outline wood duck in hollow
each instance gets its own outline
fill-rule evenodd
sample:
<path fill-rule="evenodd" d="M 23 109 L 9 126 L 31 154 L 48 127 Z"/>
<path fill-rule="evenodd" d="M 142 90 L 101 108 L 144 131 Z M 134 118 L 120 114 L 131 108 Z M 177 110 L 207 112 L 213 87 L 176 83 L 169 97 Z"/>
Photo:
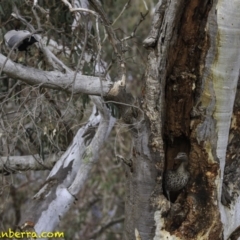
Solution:
<path fill-rule="evenodd" d="M 175 192 L 179 191 L 184 188 L 187 184 L 189 180 L 190 176 L 190 174 L 188 170 L 188 156 L 183 152 L 179 152 L 175 158 L 175 160 L 181 161 L 181 162 L 179 166 L 176 170 L 167 170 L 164 175 L 164 186 L 169 202 L 170 200 L 170 192 Z"/>

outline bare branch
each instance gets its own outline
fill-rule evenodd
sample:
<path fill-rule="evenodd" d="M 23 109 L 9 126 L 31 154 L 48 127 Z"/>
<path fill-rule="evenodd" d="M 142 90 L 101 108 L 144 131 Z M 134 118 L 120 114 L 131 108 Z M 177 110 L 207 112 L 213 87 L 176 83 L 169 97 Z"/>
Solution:
<path fill-rule="evenodd" d="M 89 119 L 88 123 L 80 129 L 74 138 L 73 142 L 54 167 L 48 177 L 44 185 L 40 190 L 33 198 L 28 211 L 25 215 L 20 224 L 23 225 L 30 221 L 33 223 L 35 231 L 39 233 L 43 231 L 52 231 L 56 226 L 76 198 L 75 196 L 85 183 L 85 181 L 89 175 L 90 170 L 97 159 L 99 150 L 101 148 L 109 130 L 109 125 L 107 119 L 111 118 L 109 111 L 102 102 L 99 97 L 93 97 L 92 99 L 98 108 L 94 107 L 92 114 Z M 93 128 L 98 128 L 97 132 L 93 136 L 90 145 L 85 144 L 87 132 Z M 59 209 L 57 215 L 55 209 Z M 38 207 L 36 209 L 36 203 Z"/>
<path fill-rule="evenodd" d="M 125 218 L 123 217 L 118 217 L 120 218 L 111 219 L 107 221 L 96 229 L 92 234 L 91 233 L 90 239 L 93 239 L 97 237 L 107 229 L 116 224 L 124 221 Z"/>
<path fill-rule="evenodd" d="M 16 171 L 38 170 L 42 170 L 51 169 L 57 161 L 60 158 L 61 154 L 54 154 L 47 156 L 42 164 L 38 163 L 42 161 L 39 155 L 18 156 L 0 157 L 0 173 L 7 172 L 9 168 L 9 172 L 11 172 L 11 170 Z"/>
<path fill-rule="evenodd" d="M 142 0 L 145 7 L 146 11 L 149 11 L 148 7 L 145 1 L 146 0 Z"/>
<path fill-rule="evenodd" d="M 115 24 L 122 15 L 127 8 L 129 7 L 131 0 L 128 0 L 128 1 L 124 6 L 121 12 L 120 13 L 117 17 L 112 24 L 112 26 Z"/>
<path fill-rule="evenodd" d="M 121 40 L 122 42 L 130 39 L 134 37 L 135 37 L 135 36 L 137 29 L 140 25 L 145 19 L 146 15 L 147 16 L 149 12 L 148 10 L 145 14 L 140 13 L 141 15 L 141 17 L 138 22 L 135 26 L 134 29 L 130 35 L 131 36 L 126 37 Z"/>
<path fill-rule="evenodd" d="M 126 84 L 126 68 L 125 61 L 123 55 L 122 48 L 121 50 L 122 45 L 121 40 L 120 42 L 116 35 L 106 14 L 99 2 L 95 0 L 89 0 L 89 2 L 97 13 L 100 15 L 104 25 L 106 31 L 108 35 L 109 40 L 112 46 L 117 57 L 118 65 L 120 73 L 120 83 L 123 88 Z"/>
<path fill-rule="evenodd" d="M 46 57 L 47 61 L 55 68 L 53 69 L 62 70 L 60 71 L 64 70 L 65 72 L 69 72 L 73 71 L 69 68 L 53 54 L 48 48 L 43 45 L 41 37 L 39 35 L 35 35 L 39 43 L 39 46 Z M 12 13 L 12 16 L 17 19 L 24 23 L 30 30 L 31 32 L 35 32 L 35 31 L 34 27 L 23 18 L 20 14 L 17 8 L 15 6 L 14 9 L 14 13 Z M 40 21 L 38 24 L 40 25 Z"/>
<path fill-rule="evenodd" d="M 90 13 L 97 17 L 99 17 L 97 13 L 91 10 L 84 8 L 73 8 L 71 4 L 66 0 L 62 0 L 63 3 L 69 8 L 70 12 L 85 12 Z"/>
<path fill-rule="evenodd" d="M 9 59 L 3 69 L 3 72 L 10 77 L 14 78 L 19 79 L 29 84 L 34 85 L 40 84 L 45 87 L 56 89 L 64 90 L 72 93 L 72 88 L 70 85 L 74 76 L 74 72 L 64 74 L 60 72 L 54 71 L 45 71 L 28 67 L 23 66 L 20 64 L 15 63 L 10 60 Z M 77 74 L 73 93 L 80 93 L 80 92 L 92 95 L 101 95 L 101 92 L 103 93 L 103 96 L 107 95 L 114 83 L 107 81 L 102 81 L 102 90 L 101 90 L 100 79 L 99 77 L 88 76 L 79 74 Z M 0 68 L 2 67 L 6 59 L 4 55 L 0 54 Z"/>
<path fill-rule="evenodd" d="M 97 107 L 97 108 L 101 115 L 101 119 L 100 124 L 94 138 L 92 139 L 91 143 L 86 150 L 82 160 L 82 165 L 79 169 L 74 180 L 68 189 L 69 192 L 74 196 L 79 192 L 86 180 L 93 165 L 98 158 L 98 153 L 107 137 L 107 135 L 109 131 L 108 126 L 109 128 L 109 123 L 111 116 L 109 110 L 99 97 L 94 97 L 92 96 L 91 98 Z"/>

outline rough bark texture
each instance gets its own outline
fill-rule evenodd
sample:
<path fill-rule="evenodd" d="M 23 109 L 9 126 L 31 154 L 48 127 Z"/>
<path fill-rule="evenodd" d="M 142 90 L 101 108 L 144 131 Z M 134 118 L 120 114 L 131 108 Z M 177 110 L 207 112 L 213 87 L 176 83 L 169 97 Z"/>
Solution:
<path fill-rule="evenodd" d="M 214 144 L 212 151 L 208 152 L 204 142 L 209 140 L 208 136 L 204 136 L 202 141 L 198 141 L 198 134 L 196 131 L 198 124 L 204 119 L 201 114 L 197 113 L 198 98 L 202 91 L 203 72 L 202 69 L 209 46 L 209 38 L 205 29 L 209 11 L 212 7 L 212 3 L 208 1 L 189 1 L 185 6 L 178 30 L 178 38 L 175 45 L 170 49 L 170 55 L 166 88 L 166 104 L 168 107 L 166 114 L 167 118 L 165 136 L 167 156 L 166 157 L 168 165 L 173 165 L 167 160 L 171 160 L 176 153 L 182 151 L 189 153 L 191 179 L 188 185 L 187 192 L 187 198 L 181 195 L 175 202 L 177 209 L 172 208 L 171 213 L 167 218 L 166 225 L 166 229 L 171 233 L 183 239 L 196 239 L 200 236 L 205 237 L 210 237 L 218 240 L 221 235 L 221 228 L 220 217 L 217 206 L 215 205 L 216 197 L 214 180 L 218 173 L 218 164 L 210 160 L 209 154 L 216 154 L 214 151 Z M 208 111 L 207 122 L 209 129 L 205 129 L 207 134 L 211 134 L 210 138 L 217 139 L 214 134 L 215 124 L 211 117 L 213 111 Z"/>
<path fill-rule="evenodd" d="M 127 217 L 126 224 L 127 231 L 124 239 L 134 239 L 134 234 L 142 239 L 222 239 L 223 226 L 221 220 L 219 205 L 219 197 L 221 193 L 221 170 L 224 165 L 224 154 L 224 146 L 219 146 L 224 142 L 218 140 L 228 127 L 229 121 L 229 116 L 225 115 L 224 106 L 229 106 L 230 112 L 232 107 L 232 100 L 228 102 L 222 95 L 226 96 L 225 86 L 229 85 L 226 78 L 232 78 L 235 82 L 235 76 L 230 75 L 218 75 L 224 56 L 224 37 L 229 38 L 228 33 L 224 32 L 224 14 L 222 2 L 204 0 L 182 1 L 168 1 L 162 0 L 157 4 L 150 35 L 144 40 L 144 46 L 150 50 L 145 79 L 145 87 L 143 91 L 142 107 L 145 113 L 144 120 L 137 129 L 138 139 L 134 143 L 133 161 L 132 168 L 127 171 L 127 186 L 126 213 Z M 173 159 L 180 152 L 186 152 L 189 157 L 191 179 L 186 189 L 174 195 L 174 201 L 169 211 L 166 206 L 167 202 L 163 195 L 162 188 L 162 175 L 165 170 L 173 168 L 174 164 Z M 151 224 L 154 217 L 156 230 L 153 236 L 154 226 Z M 223 30 L 219 30 L 218 22 L 222 25 Z M 238 234 L 238 229 L 235 230 L 234 237 Z M 221 127 L 224 122 L 227 128 Z M 153 209 L 157 210 L 152 217 Z M 234 11 L 231 6 L 228 11 Z M 235 88 L 233 83 L 229 88 Z M 222 9 L 218 15 L 218 8 Z M 147 180 L 150 181 L 146 189 Z"/>
<path fill-rule="evenodd" d="M 145 77 L 145 84 L 140 102 L 143 113 L 137 113 L 133 109 L 124 106 L 119 108 L 124 121 L 129 124 L 133 135 L 132 158 L 126 168 L 126 211 L 124 240 L 138 239 L 144 240 L 153 239 L 237 239 L 239 235 L 240 214 L 239 179 L 239 153 L 237 149 L 239 142 L 240 112 L 237 94 L 233 115 L 232 109 L 240 63 L 239 29 L 240 5 L 236 0 L 230 3 L 226 0 L 180 0 L 176 1 L 160 0 L 157 5 L 150 33 L 144 42 L 144 46 L 150 49 Z M 69 149 L 54 168 L 41 190 L 35 196 L 29 209 L 29 214 L 22 220 L 23 228 L 34 226 L 37 231 L 53 230 L 56 225 L 75 199 L 74 197 L 86 180 L 89 171 L 94 162 L 105 135 L 108 136 L 108 117 L 100 122 L 88 124 L 80 130 Z M 14 63 L 9 60 L 4 67 L 3 72 L 33 84 L 44 82 L 47 87 L 57 88 L 68 87 L 70 92 L 73 72 L 64 73 L 36 71 Z M 173 195 L 173 204 L 168 202 L 162 189 L 162 177 L 165 170 L 174 168 L 174 157 L 179 152 L 186 152 L 189 158 L 190 181 L 185 189 Z M 99 78 L 78 75 L 76 79 L 86 80 L 87 84 L 74 86 L 81 92 L 106 96 L 106 99 L 132 104 L 133 98 L 129 95 L 119 95 L 125 84 L 125 71 L 123 71 L 122 78 L 113 85 L 110 81 L 101 83 Z M 224 169 L 226 148 L 231 115 L 232 119 L 222 197 L 223 206 L 220 202 L 222 183 L 221 173 Z M 116 54 L 120 51 L 113 29 L 109 29 L 109 35 Z M 106 26 L 110 27 L 110 23 L 106 18 L 97 2 L 92 0 L 93 8 L 100 13 Z M 90 138 L 87 129 L 93 126 L 98 126 L 98 131 Z M 5 57 L 0 54 L 0 68 L 4 65 Z M 231 64 L 226 60 L 225 55 L 231 59 Z M 19 70 L 13 72 L 12 67 Z M 124 60 L 119 58 L 119 64 Z"/>
<path fill-rule="evenodd" d="M 61 90 L 64 89 L 67 91 L 72 92 L 72 86 L 74 78 L 74 73 L 73 71 L 65 73 L 61 73 L 60 71 L 45 71 L 28 67 L 23 66 L 20 64 L 15 63 L 9 59 L 7 59 L 4 55 L 0 54 L 0 70 L 7 75 L 15 79 L 19 79 L 31 85 L 35 85 L 40 84 L 44 87 Z M 112 83 L 103 79 L 99 78 L 100 77 L 86 76 L 81 74 L 77 74 L 74 83 L 74 92 L 75 94 L 80 92 L 93 95 L 102 95 L 104 96 L 114 87 Z"/>
<path fill-rule="evenodd" d="M 91 169 L 98 157 L 98 153 L 104 141 L 108 135 L 113 125 L 110 122 L 110 114 L 107 108 L 102 107 L 101 99 L 97 97 L 91 97 L 98 108 L 95 107 L 92 114 L 89 119 L 88 123 L 80 129 L 74 138 L 73 142 L 55 165 L 43 186 L 33 198 L 29 204 L 28 212 L 24 214 L 20 223 L 21 229 L 25 230 L 31 226 L 38 233 L 52 231 L 59 223 L 62 218 L 76 199 L 76 195 L 84 185 Z"/>
<path fill-rule="evenodd" d="M 153 193 L 157 172 L 155 166 L 156 162 L 151 159 L 157 159 L 156 154 L 149 152 L 148 141 L 149 137 L 147 129 L 148 127 L 144 126 L 136 132 L 134 138 L 134 143 L 132 163 L 132 167 L 126 170 L 126 178 L 127 176 L 126 187 L 127 191 L 125 201 L 126 199 L 125 212 L 126 212 L 125 219 L 125 224 L 124 239 L 135 239 L 134 234 L 136 229 L 138 231 L 142 239 L 150 239 L 154 234 L 155 229 L 153 216 L 154 210 L 150 204 L 149 197 Z"/>

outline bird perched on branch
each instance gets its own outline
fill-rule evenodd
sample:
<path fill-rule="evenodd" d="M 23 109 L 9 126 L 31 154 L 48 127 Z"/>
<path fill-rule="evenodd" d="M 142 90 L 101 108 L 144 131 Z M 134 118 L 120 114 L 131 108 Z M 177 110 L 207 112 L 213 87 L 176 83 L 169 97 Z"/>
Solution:
<path fill-rule="evenodd" d="M 190 176 L 190 174 L 188 170 L 188 156 L 183 152 L 179 152 L 176 157 L 175 160 L 181 161 L 181 162 L 179 166 L 176 170 L 167 170 L 164 175 L 164 187 L 167 194 L 168 199 L 171 203 L 170 196 L 170 192 L 175 192 L 179 191 L 184 188 L 187 184 L 189 180 Z"/>
<path fill-rule="evenodd" d="M 19 50 L 17 51 L 26 51 L 29 46 L 30 46 L 37 41 L 36 37 L 26 30 L 18 30 L 20 31 L 13 30 L 9 30 L 4 36 L 5 43 L 7 47 L 11 49 L 14 48 Z"/>

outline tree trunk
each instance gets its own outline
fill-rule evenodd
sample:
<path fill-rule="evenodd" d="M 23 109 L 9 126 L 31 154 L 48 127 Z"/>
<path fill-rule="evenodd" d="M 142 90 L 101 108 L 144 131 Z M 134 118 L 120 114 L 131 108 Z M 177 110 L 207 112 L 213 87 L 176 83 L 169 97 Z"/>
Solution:
<path fill-rule="evenodd" d="M 141 106 L 145 115 L 139 120 L 133 132 L 134 145 L 133 149 L 132 166 L 127 169 L 127 186 L 125 232 L 125 239 L 227 239 L 237 239 L 240 222 L 238 211 L 240 202 L 238 196 L 239 186 L 231 184 L 229 176 L 235 176 L 239 169 L 235 166 L 239 155 L 234 155 L 235 148 L 229 148 L 229 166 L 225 174 L 224 191 L 222 197 L 222 186 L 229 132 L 232 113 L 240 67 L 239 36 L 240 2 L 223 0 L 215 1 L 202 0 L 184 1 L 173 1 L 161 0 L 157 5 L 150 33 L 144 42 L 144 46 L 150 49 Z M 189 168 L 191 177 L 186 188 L 179 192 L 172 194 L 171 199 L 173 203 L 169 204 L 162 189 L 162 177 L 165 170 L 173 168 L 173 159 L 179 152 L 186 152 L 190 159 Z M 235 124 L 231 131 L 238 131 L 238 111 L 236 105 L 234 113 Z M 236 144 L 236 135 L 232 135 L 231 142 Z M 234 201 L 230 202 L 234 194 Z"/>

